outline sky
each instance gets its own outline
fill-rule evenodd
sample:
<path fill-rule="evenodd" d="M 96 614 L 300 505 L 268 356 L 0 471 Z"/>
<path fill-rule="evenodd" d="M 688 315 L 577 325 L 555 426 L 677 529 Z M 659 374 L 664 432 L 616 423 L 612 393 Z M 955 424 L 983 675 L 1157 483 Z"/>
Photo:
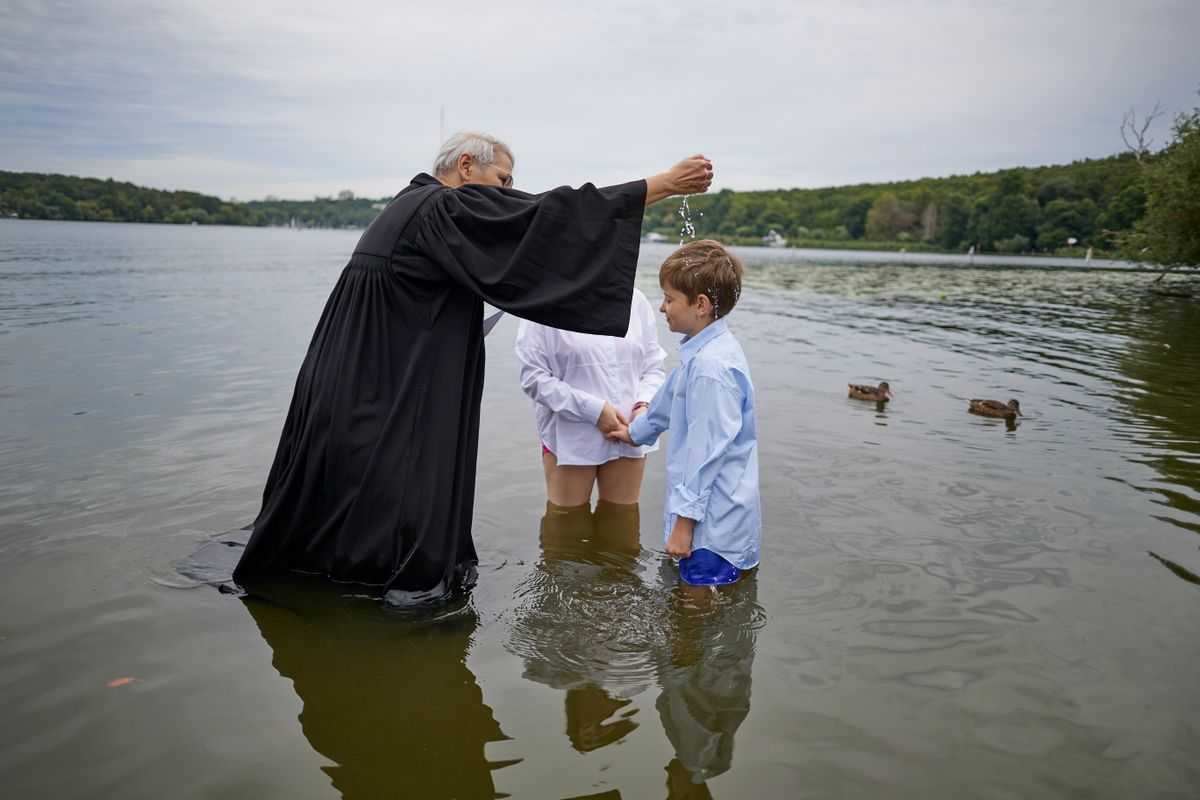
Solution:
<path fill-rule="evenodd" d="M 1120 119 L 1132 107 L 1142 116 L 1160 102 L 1167 111 L 1149 130 L 1156 147 L 1166 142 L 1174 114 L 1200 105 L 1200 0 L 905 0 L 614 2 L 529 1 L 475 2 L 216 0 L 0 0 L 0 170 L 66 173 L 247 200 L 268 197 L 305 199 L 346 190 L 368 197 L 389 197 L 430 166 L 443 136 L 462 129 L 484 130 L 508 142 L 516 156 L 516 186 L 536 193 L 563 184 L 622 182 L 663 171 L 682 157 L 701 152 L 715 161 L 714 189 L 808 188 L 947 175 L 1103 157 L 1121 151 Z"/>

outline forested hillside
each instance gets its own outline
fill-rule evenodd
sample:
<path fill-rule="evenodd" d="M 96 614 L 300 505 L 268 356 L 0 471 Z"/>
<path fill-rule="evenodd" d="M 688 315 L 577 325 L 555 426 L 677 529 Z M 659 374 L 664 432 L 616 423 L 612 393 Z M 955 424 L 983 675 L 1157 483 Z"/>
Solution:
<path fill-rule="evenodd" d="M 724 191 L 688 199 L 698 234 L 725 240 L 756 241 L 773 229 L 794 244 L 879 243 L 918 244 L 926 248 L 1004 252 L 1051 251 L 1067 248 L 1072 237 L 1078 247 L 1110 245 L 1106 232 L 1126 231 L 1144 214 L 1145 198 L 1139 167 L 1131 154 L 1104 159 L 1079 161 L 1068 165 L 1011 169 L 993 173 L 819 189 L 799 189 L 747 192 Z M 663 203 L 649 210 L 643 229 L 677 238 L 680 224 L 677 204 Z"/>
<path fill-rule="evenodd" d="M 740 243 L 759 243 L 772 229 L 795 245 L 854 247 L 905 246 L 962 251 L 974 245 L 980 251 L 1009 252 L 1054 251 L 1092 246 L 1102 250 L 1111 246 L 1111 234 L 1129 231 L 1145 212 L 1146 196 L 1139 166 L 1132 154 L 1055 166 L 1011 169 L 993 173 L 830 188 L 737 192 L 728 190 L 689 199 L 697 234 Z M 321 227 L 365 227 L 388 200 L 355 198 L 351 192 L 306 201 L 269 199 L 242 203 L 185 191 L 161 191 L 110 180 L 30 173 L 0 172 L 0 216 L 41 219 Z M 648 208 L 643 230 L 677 238 L 680 226 L 677 201 L 668 201 Z"/>
<path fill-rule="evenodd" d="M 0 216 L 39 219 L 190 224 L 264 225 L 337 228 L 346 227 L 362 228 L 370 223 L 390 198 L 375 200 L 354 197 L 351 192 L 342 192 L 337 198 L 319 197 L 306 201 L 269 199 L 244 203 L 186 191 L 166 191 L 144 188 L 125 182 L 51 174 L 0 172 Z"/>

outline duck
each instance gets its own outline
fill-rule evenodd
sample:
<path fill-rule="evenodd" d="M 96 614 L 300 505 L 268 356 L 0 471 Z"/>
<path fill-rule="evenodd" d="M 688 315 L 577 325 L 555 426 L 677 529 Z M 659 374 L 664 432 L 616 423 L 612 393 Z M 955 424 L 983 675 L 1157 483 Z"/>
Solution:
<path fill-rule="evenodd" d="M 887 381 L 881 381 L 877 387 L 868 385 L 854 384 L 847 384 L 849 389 L 848 396 L 853 399 L 873 401 L 879 403 L 888 402 L 891 396 L 889 384 Z"/>
<path fill-rule="evenodd" d="M 1018 400 L 1010 399 L 1007 404 L 995 400 L 985 399 L 969 399 L 969 412 L 976 414 L 990 417 L 1012 419 L 1021 414 Z"/>

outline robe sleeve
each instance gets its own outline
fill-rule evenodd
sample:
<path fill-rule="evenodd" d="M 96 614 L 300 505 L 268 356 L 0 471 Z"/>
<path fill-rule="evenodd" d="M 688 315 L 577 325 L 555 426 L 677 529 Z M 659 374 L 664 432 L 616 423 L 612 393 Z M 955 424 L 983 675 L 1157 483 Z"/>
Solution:
<path fill-rule="evenodd" d="M 548 326 L 584 333 L 624 336 L 628 328 L 646 190 L 645 180 L 604 188 L 587 184 L 577 189 L 564 186 L 536 196 L 497 187 L 473 185 L 439 192 L 425 208 L 414 239 L 417 247 L 457 283 L 503 311 Z"/>

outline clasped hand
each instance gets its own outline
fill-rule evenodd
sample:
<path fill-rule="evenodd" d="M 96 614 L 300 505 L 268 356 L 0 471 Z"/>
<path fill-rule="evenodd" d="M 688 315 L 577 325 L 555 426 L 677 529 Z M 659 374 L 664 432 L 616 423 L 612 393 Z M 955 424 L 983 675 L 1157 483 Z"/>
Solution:
<path fill-rule="evenodd" d="M 610 434 L 622 427 L 627 428 L 629 420 L 610 403 L 605 403 L 596 423 L 596 427 L 607 437 L 611 438 Z"/>
<path fill-rule="evenodd" d="M 608 439 L 632 445 L 637 445 L 631 438 L 629 432 L 630 421 L 646 411 L 644 405 L 638 407 L 633 410 L 629 419 L 609 403 L 605 403 L 596 425 L 603 435 Z"/>

